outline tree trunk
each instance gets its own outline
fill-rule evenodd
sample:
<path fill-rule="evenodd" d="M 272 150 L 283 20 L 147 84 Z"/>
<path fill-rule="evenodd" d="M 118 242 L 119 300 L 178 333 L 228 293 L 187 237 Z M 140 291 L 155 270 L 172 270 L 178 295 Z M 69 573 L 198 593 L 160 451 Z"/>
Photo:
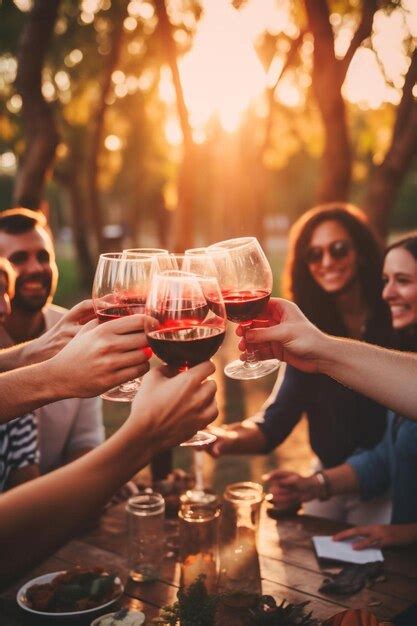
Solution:
<path fill-rule="evenodd" d="M 352 172 L 352 158 L 346 118 L 346 109 L 341 90 L 350 63 L 358 47 L 371 34 L 374 13 L 377 7 L 377 0 L 362 0 L 362 17 L 344 58 L 340 60 L 335 57 L 333 30 L 330 21 L 329 7 L 326 0 L 305 0 L 309 28 L 314 37 L 313 70 L 312 77 L 314 91 L 322 118 L 324 129 L 324 147 L 321 168 L 321 178 L 316 195 L 319 202 L 335 201 L 348 199 Z"/>
<path fill-rule="evenodd" d="M 195 187 L 194 178 L 196 153 L 191 129 L 177 62 L 177 53 L 175 43 L 172 34 L 172 28 L 168 17 L 164 0 L 156 0 L 155 5 L 159 23 L 159 28 L 167 59 L 171 72 L 176 95 L 178 114 L 183 136 L 183 158 L 180 168 L 178 183 L 178 206 L 177 227 L 175 235 L 174 248 L 183 250 L 194 245 L 194 209 Z"/>
<path fill-rule="evenodd" d="M 417 102 L 412 92 L 417 82 L 417 49 L 412 56 L 411 63 L 405 80 L 401 102 L 398 107 L 391 144 L 383 162 L 375 168 L 371 176 L 364 205 L 365 209 L 369 214 L 371 220 L 379 234 L 385 238 L 388 232 L 389 224 L 389 216 L 398 194 L 402 182 L 409 167 L 417 153 Z"/>
<path fill-rule="evenodd" d="M 95 235 L 97 250 L 98 253 L 105 251 L 105 239 L 103 233 L 103 213 L 98 186 L 98 160 L 102 144 L 104 123 L 107 106 L 106 102 L 111 88 L 111 78 L 119 59 L 123 38 L 123 22 L 127 14 L 127 2 L 121 13 L 113 16 L 113 30 L 111 38 L 111 48 L 109 53 L 106 58 L 101 81 L 99 98 L 91 119 L 91 132 L 86 166 L 87 178 L 87 195 L 91 220 L 95 228 Z"/>
<path fill-rule="evenodd" d="M 265 165 L 264 159 L 267 151 L 271 145 L 271 137 L 273 129 L 275 94 L 276 89 L 283 77 L 294 64 L 305 35 L 305 31 L 301 31 L 297 38 L 292 41 L 284 64 L 277 75 L 273 84 L 267 88 L 267 114 L 265 123 L 263 139 L 259 148 L 255 153 L 252 165 L 253 178 L 254 200 L 253 204 L 255 213 L 254 226 L 254 233 L 263 246 L 265 231 L 264 225 L 265 213 L 265 208 L 269 183 L 269 171 Z M 275 55 L 271 60 L 270 67 L 275 59 Z"/>
<path fill-rule="evenodd" d="M 59 6 L 59 0 L 35 0 L 33 7 L 29 14 L 20 38 L 18 56 L 18 68 L 16 80 L 16 88 L 22 99 L 22 112 L 26 141 L 26 148 L 16 178 L 13 196 L 14 204 L 38 210 L 42 200 L 46 175 L 53 161 L 59 138 L 52 113 L 42 94 L 42 71 L 46 54 L 53 30 Z"/>

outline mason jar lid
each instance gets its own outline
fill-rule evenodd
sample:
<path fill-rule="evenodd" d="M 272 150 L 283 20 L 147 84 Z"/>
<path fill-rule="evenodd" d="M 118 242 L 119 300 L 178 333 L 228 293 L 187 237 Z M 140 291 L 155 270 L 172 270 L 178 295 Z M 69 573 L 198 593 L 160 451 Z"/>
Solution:
<path fill-rule="evenodd" d="M 155 492 L 148 494 L 144 494 L 131 497 L 128 501 L 126 507 L 126 511 L 129 513 L 140 516 L 148 516 L 160 514 L 165 511 L 165 500 L 161 494 Z"/>
<path fill-rule="evenodd" d="M 187 499 L 187 497 L 181 497 L 181 507 L 178 515 L 180 519 L 191 522 L 206 522 L 217 518 L 220 514 L 220 507 L 218 498 L 213 493 L 213 497 L 210 501 L 202 502 L 198 502 Z"/>
<path fill-rule="evenodd" d="M 263 501 L 264 493 L 262 485 L 249 481 L 244 482 L 234 483 L 227 487 L 224 494 L 224 498 L 229 501 L 238 503 L 238 502 L 250 504 L 259 503 Z"/>

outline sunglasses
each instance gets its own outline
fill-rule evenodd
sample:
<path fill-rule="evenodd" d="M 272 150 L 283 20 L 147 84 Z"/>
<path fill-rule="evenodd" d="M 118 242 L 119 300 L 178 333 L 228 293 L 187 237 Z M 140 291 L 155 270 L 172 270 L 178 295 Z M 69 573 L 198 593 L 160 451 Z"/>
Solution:
<path fill-rule="evenodd" d="M 347 257 L 349 253 L 352 249 L 352 245 L 349 241 L 343 240 L 338 240 L 333 242 L 326 247 L 315 246 L 308 249 L 306 253 L 306 261 L 308 265 L 321 263 L 325 252 L 327 250 L 333 260 L 341 260 Z"/>

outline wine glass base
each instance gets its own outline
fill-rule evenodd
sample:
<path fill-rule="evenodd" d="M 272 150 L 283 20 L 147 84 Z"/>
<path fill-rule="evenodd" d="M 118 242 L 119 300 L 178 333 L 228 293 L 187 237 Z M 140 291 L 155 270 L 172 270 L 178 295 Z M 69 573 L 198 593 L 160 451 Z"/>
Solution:
<path fill-rule="evenodd" d="M 224 373 L 230 378 L 240 380 L 249 380 L 263 377 L 277 370 L 280 365 L 280 361 L 273 359 L 257 362 L 253 364 L 240 361 L 242 360 L 237 359 L 228 364 L 224 369 Z"/>
<path fill-rule="evenodd" d="M 114 402 L 124 402 L 122 403 L 132 402 L 136 395 L 139 388 L 136 387 L 126 391 L 121 390 L 120 387 L 116 387 L 111 389 L 104 393 L 99 396 L 103 399 Z"/>
<path fill-rule="evenodd" d="M 206 431 L 198 431 L 192 438 L 180 444 L 180 447 L 203 447 L 212 443 L 218 438 L 215 435 Z"/>

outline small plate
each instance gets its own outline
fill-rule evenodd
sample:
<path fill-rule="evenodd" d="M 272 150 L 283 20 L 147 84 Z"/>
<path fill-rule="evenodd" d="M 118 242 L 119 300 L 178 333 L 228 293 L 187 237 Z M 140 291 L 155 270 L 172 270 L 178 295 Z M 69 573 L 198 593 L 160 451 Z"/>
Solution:
<path fill-rule="evenodd" d="M 51 582 L 54 578 L 60 574 L 67 573 L 64 571 L 59 571 L 39 576 L 33 579 L 24 584 L 19 590 L 16 597 L 18 605 L 23 609 L 35 615 L 41 615 L 45 617 L 58 618 L 81 616 L 91 614 L 110 606 L 120 598 L 123 593 L 124 589 L 123 585 L 119 577 L 116 577 L 114 583 L 119 589 L 115 597 L 108 601 L 95 607 L 81 611 L 61 612 L 47 612 L 35 610 L 28 605 L 26 594 L 27 590 L 34 584 L 46 584 Z"/>
<path fill-rule="evenodd" d="M 137 625 L 139 626 L 139 624 L 144 624 L 146 618 L 145 614 L 142 611 L 130 610 L 129 609 L 128 614 L 131 615 L 141 616 L 141 622 L 137 621 Z M 102 620 L 107 617 L 112 617 L 116 614 L 115 612 L 111 612 L 104 615 L 102 615 L 93 620 L 93 621 L 90 626 L 98 626 L 101 620 Z"/>

